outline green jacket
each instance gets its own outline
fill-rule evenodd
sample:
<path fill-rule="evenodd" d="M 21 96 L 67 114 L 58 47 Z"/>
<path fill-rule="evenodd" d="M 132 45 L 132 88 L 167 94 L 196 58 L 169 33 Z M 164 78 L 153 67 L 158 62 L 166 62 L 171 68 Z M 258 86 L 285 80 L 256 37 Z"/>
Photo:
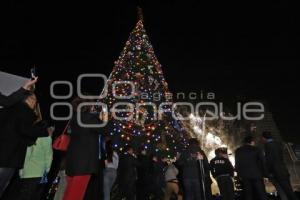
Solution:
<path fill-rule="evenodd" d="M 36 144 L 31 146 L 27 148 L 26 158 L 25 159 L 24 168 L 19 171 L 20 178 L 36 178 L 43 177 L 44 174 L 49 172 L 52 162 L 53 155 L 52 146 L 52 140 L 50 136 L 48 137 L 42 137 L 37 139 Z"/>

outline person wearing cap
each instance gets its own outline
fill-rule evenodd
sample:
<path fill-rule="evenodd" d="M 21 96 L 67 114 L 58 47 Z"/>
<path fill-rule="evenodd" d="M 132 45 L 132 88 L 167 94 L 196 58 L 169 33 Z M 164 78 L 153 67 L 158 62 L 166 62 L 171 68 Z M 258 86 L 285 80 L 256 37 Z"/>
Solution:
<path fill-rule="evenodd" d="M 221 195 L 223 200 L 233 200 L 234 198 L 234 186 L 232 178 L 234 175 L 234 168 L 229 159 L 228 158 L 227 149 L 221 148 L 219 148 L 215 150 L 215 155 L 217 156 L 210 161 L 211 172 L 213 176 L 217 182 L 220 192 Z"/>

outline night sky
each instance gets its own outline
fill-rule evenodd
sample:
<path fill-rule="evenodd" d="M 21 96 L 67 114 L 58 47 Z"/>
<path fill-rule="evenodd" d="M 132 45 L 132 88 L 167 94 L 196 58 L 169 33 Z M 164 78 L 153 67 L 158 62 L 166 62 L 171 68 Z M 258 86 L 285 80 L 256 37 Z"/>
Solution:
<path fill-rule="evenodd" d="M 31 1 L 5 0 L 0 3 L 1 36 L 0 41 L 0 70 L 24 76 L 28 76 L 31 67 L 35 64 L 38 68 L 38 72 L 40 79 L 37 90 L 42 107 L 44 116 L 49 114 L 48 107 L 53 101 L 49 96 L 49 84 L 54 80 L 69 80 L 74 82 L 79 74 L 96 72 L 109 75 L 113 67 L 113 63 L 118 57 L 127 39 L 137 20 L 136 8 L 138 3 L 143 7 L 145 24 L 146 29 L 157 56 L 162 65 L 165 76 L 172 92 L 214 92 L 219 100 L 231 103 L 236 101 L 242 97 L 247 100 L 266 100 L 285 139 L 291 141 L 299 140 L 297 136 L 300 118 L 298 114 L 300 110 L 298 94 L 299 76 L 296 68 L 300 65 L 300 58 L 296 50 L 300 45 L 300 36 L 296 29 L 300 19 L 296 6 L 292 2 L 280 0 L 266 1 L 235 1 L 225 2 L 190 0 L 181 1 L 171 0 L 144 0 L 139 3 L 132 0 L 112 1 L 80 1 L 79 3 L 53 0 L 49 1 Z M 85 90 L 91 93 L 100 93 L 102 86 L 101 82 L 95 80 L 85 84 Z"/>

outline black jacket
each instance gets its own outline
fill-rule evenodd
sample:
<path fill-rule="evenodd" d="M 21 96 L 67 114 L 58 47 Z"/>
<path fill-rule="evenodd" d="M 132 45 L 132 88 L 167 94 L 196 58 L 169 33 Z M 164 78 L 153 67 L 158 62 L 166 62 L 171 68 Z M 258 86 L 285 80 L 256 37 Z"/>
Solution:
<path fill-rule="evenodd" d="M 23 99 L 24 95 L 24 93 L 27 91 L 23 88 L 20 88 L 20 89 L 8 96 L 3 95 L 0 91 L 0 106 L 7 107 L 11 106 L 17 103 Z"/>
<path fill-rule="evenodd" d="M 8 109 L 5 109 L 5 117 L 1 123 L 0 130 L 0 167 L 19 168 L 23 168 L 27 147 L 34 144 L 38 136 L 39 137 L 48 136 L 47 125 L 43 123 L 39 123 L 35 124 L 37 117 L 33 111 L 26 104 L 20 103 Z"/>
<path fill-rule="evenodd" d="M 145 155 L 139 155 L 137 159 L 138 159 L 139 165 L 137 169 L 138 180 L 137 180 L 139 185 L 143 187 L 148 186 L 151 180 L 151 166 L 152 162 L 149 156 Z"/>
<path fill-rule="evenodd" d="M 118 181 L 121 186 L 121 187 L 128 184 L 134 184 L 137 179 L 137 167 L 139 167 L 139 163 L 137 159 L 133 156 L 127 153 L 125 153 L 120 156 L 120 158 L 118 170 Z"/>
<path fill-rule="evenodd" d="M 69 176 L 76 176 L 83 175 L 98 174 L 100 169 L 99 152 L 100 145 L 99 144 L 99 135 L 103 131 L 99 128 L 88 128 L 82 127 L 78 124 L 77 115 L 75 112 L 70 124 L 71 130 L 71 137 L 70 142 L 66 156 L 66 174 Z M 99 124 L 100 121 L 96 115 L 89 113 L 82 113 L 81 119 L 84 124 Z"/>
<path fill-rule="evenodd" d="M 165 178 L 165 172 L 167 165 L 167 163 L 166 163 L 161 160 L 160 160 L 156 162 L 154 161 L 152 161 L 152 165 L 150 173 L 152 177 L 152 184 L 156 186 L 157 189 L 164 188 L 166 183 Z"/>
<path fill-rule="evenodd" d="M 244 145 L 236 150 L 235 155 L 235 161 L 236 163 L 235 168 L 239 176 L 243 179 L 260 179 L 268 176 L 263 155 L 259 148 L 249 145 Z"/>
<path fill-rule="evenodd" d="M 283 150 L 282 146 L 279 142 L 275 141 L 269 141 L 271 142 L 267 142 L 264 146 L 266 162 L 267 167 L 270 174 L 271 175 L 275 178 L 278 179 L 289 179 L 289 173 L 285 164 L 283 156 Z"/>
<path fill-rule="evenodd" d="M 233 177 L 234 175 L 234 168 L 229 160 L 230 159 L 228 159 L 221 157 L 216 157 L 210 161 L 210 164 L 211 172 L 214 178 L 216 178 L 221 175 L 225 175 L 227 174 Z"/>
<path fill-rule="evenodd" d="M 206 181 L 211 182 L 210 175 L 210 168 L 208 160 L 204 152 L 199 148 L 199 150 L 196 150 L 192 148 L 188 148 L 188 149 L 184 151 L 176 163 L 182 171 L 182 177 L 184 180 L 187 179 L 197 179 L 202 180 L 202 176 L 200 173 L 200 165 L 199 161 L 197 161 L 196 157 L 196 153 L 199 152 L 204 156 L 203 163 L 204 170 L 205 176 Z"/>

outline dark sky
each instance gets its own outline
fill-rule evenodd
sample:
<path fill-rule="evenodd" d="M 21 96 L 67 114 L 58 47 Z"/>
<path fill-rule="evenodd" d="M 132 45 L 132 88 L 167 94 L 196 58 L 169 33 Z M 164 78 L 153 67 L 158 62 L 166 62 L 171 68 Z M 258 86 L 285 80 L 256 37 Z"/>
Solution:
<path fill-rule="evenodd" d="M 300 44 L 300 36 L 297 30 L 297 23 L 300 19 L 296 7 L 292 1 L 275 0 L 271 1 L 235 1 L 225 2 L 190 0 L 143 0 L 141 4 L 144 10 L 145 26 L 158 58 L 163 66 L 163 70 L 172 92 L 188 92 L 192 91 L 215 92 L 218 98 L 223 99 L 227 102 L 235 101 L 237 96 L 243 96 L 249 99 L 262 99 L 268 102 L 282 133 L 287 140 L 292 140 L 297 138 L 300 108 L 298 94 L 299 76 L 296 68 L 300 65 L 300 58 L 296 51 Z M 136 11 L 137 2 L 133 0 L 112 1 L 81 1 L 77 3 L 70 1 L 31 1 L 5 0 L 0 3 L 1 36 L 0 41 L 0 70 L 26 76 L 34 63 L 38 68 L 40 79 L 38 90 L 44 112 L 48 113 L 47 108 L 51 101 L 49 97 L 49 82 L 63 79 L 74 81 L 80 73 L 95 72 L 109 74 L 129 35 L 137 20 Z M 101 83 L 88 84 L 88 90 L 101 91 Z"/>

